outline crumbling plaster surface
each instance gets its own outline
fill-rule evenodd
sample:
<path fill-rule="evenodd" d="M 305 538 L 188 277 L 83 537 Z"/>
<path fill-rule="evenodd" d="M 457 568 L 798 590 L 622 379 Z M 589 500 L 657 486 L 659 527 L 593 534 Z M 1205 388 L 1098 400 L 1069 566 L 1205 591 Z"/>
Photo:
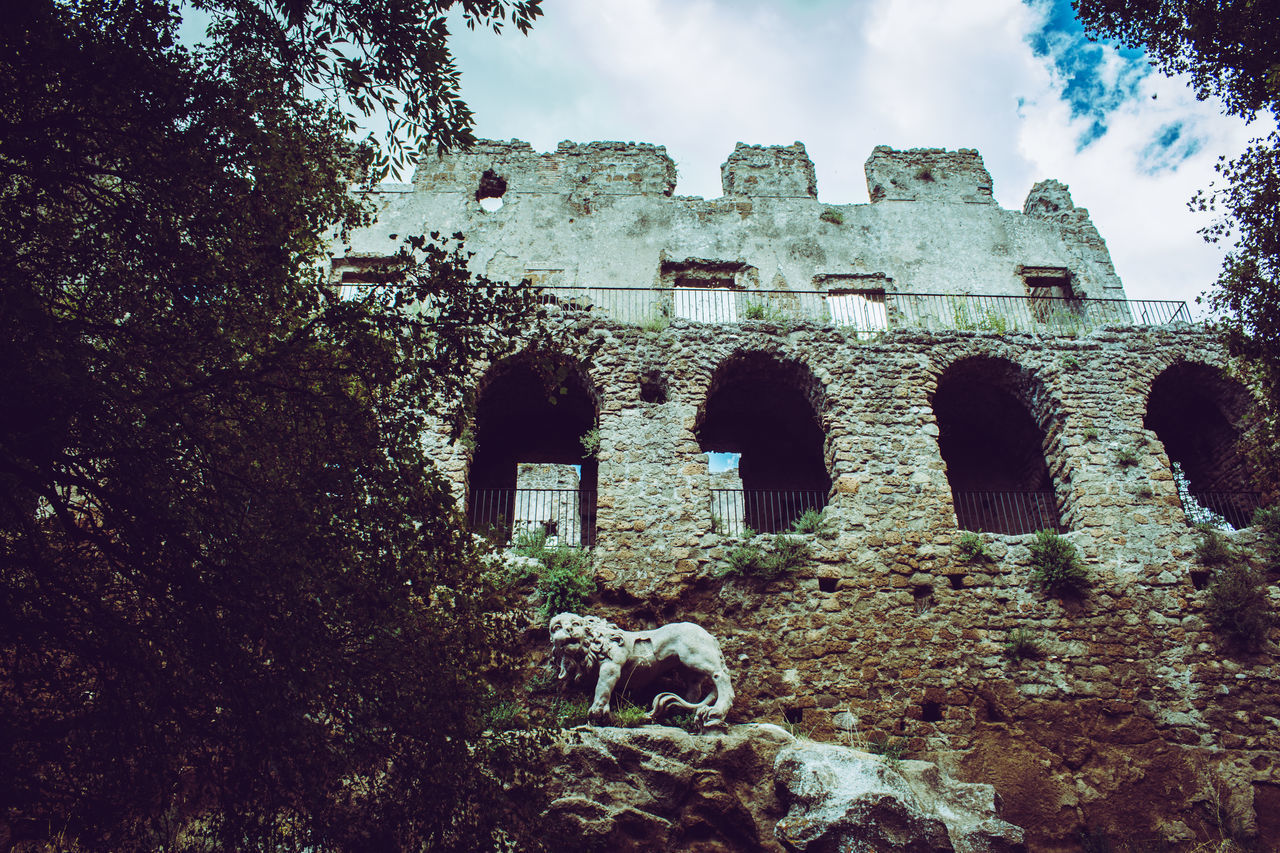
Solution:
<path fill-rule="evenodd" d="M 464 233 L 475 272 L 508 281 L 559 270 L 545 281 L 565 286 L 647 288 L 657 285 L 661 260 L 700 259 L 743 262 L 757 269 L 761 289 L 815 290 L 815 275 L 881 274 L 891 279 L 891 289 L 906 292 L 1026 295 L 1018 266 L 1067 267 L 1076 290 L 1094 298 L 1123 298 L 1123 291 L 1102 240 L 1083 209 L 1074 207 L 1065 187 L 1052 181 L 1053 204 L 1036 204 L 1046 185 L 1037 185 L 1028 200 L 1027 213 L 1002 209 L 991 198 L 991 179 L 976 151 L 875 149 L 865 165 L 872 204 L 831 205 L 818 201 L 812 164 L 800 143 L 784 147 L 738 146 L 722 168 L 725 194 L 721 199 L 674 196 L 675 168 L 663 147 L 625 143 L 562 143 L 554 153 L 536 153 L 526 142 L 483 142 L 465 153 L 430 158 L 419 164 L 410 193 L 401 188 L 375 194 L 376 224 L 353 235 L 349 247 L 337 247 L 339 256 L 393 255 L 404 236 L 429 232 Z M 501 209 L 486 213 L 476 198 L 482 174 L 490 168 L 508 182 Z"/>

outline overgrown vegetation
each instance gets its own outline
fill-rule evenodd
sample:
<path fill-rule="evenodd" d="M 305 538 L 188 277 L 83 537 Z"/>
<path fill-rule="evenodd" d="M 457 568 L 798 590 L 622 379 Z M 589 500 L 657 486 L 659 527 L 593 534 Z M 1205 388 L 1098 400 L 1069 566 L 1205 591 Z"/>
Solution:
<path fill-rule="evenodd" d="M 546 529 L 538 527 L 518 533 L 513 550 L 517 555 L 532 558 L 541 566 L 534 572 L 535 590 L 542 600 L 541 611 L 546 618 L 564 612 L 580 612 L 596 588 L 591 565 L 590 550 L 562 545 L 548 547 Z M 512 572 L 512 580 L 517 582 L 530 578 L 526 563 L 524 567 L 516 567 Z"/>
<path fill-rule="evenodd" d="M 552 707 L 551 712 L 553 723 L 560 728 L 571 728 L 588 723 L 589 718 L 590 702 L 584 699 L 567 700 L 559 698 Z"/>
<path fill-rule="evenodd" d="M 624 728 L 634 728 L 651 722 L 648 709 L 642 707 L 624 698 L 619 700 L 617 706 L 610 712 L 610 720 L 613 726 Z"/>
<path fill-rule="evenodd" d="M 594 427 L 580 437 L 580 442 L 584 454 L 584 458 L 594 456 L 599 452 L 601 444 L 600 432 L 598 427 Z"/>
<path fill-rule="evenodd" d="M 1029 547 L 1033 569 L 1032 579 L 1045 591 L 1058 596 L 1082 594 L 1090 586 L 1090 574 L 1071 541 L 1048 529 L 1036 532 L 1034 540 Z"/>
<path fill-rule="evenodd" d="M 725 565 L 716 570 L 720 577 L 743 577 L 771 580 L 801 568 L 809 556 L 808 543 L 792 536 L 780 535 L 773 538 L 767 547 L 758 541 L 745 541 L 729 549 L 725 558 Z"/>
<path fill-rule="evenodd" d="M 990 559 L 983 540 L 979 534 L 973 531 L 965 531 L 960 536 L 956 543 L 957 550 L 961 558 L 969 562 L 977 562 Z"/>
<path fill-rule="evenodd" d="M 1098 440 L 1099 436 L 1099 431 L 1096 427 L 1090 426 L 1082 430 L 1082 436 L 1084 440 L 1090 442 Z"/>
<path fill-rule="evenodd" d="M 783 308 L 768 301 L 752 301 L 747 304 L 744 310 L 744 318 L 748 320 L 756 320 L 777 323 L 781 323 L 790 319 L 787 311 Z"/>
<path fill-rule="evenodd" d="M 842 212 L 832 208 L 826 208 L 820 215 L 820 220 L 838 226 L 844 224 L 844 218 Z"/>
<path fill-rule="evenodd" d="M 825 515 L 825 510 L 809 509 L 799 516 L 791 525 L 791 532 L 798 534 L 813 534 L 822 535 L 828 532 L 829 528 L 828 520 Z"/>
<path fill-rule="evenodd" d="M 1264 566 L 1252 566 L 1253 553 L 1250 549 L 1233 544 L 1224 533 L 1210 524 L 1203 524 L 1198 528 L 1200 537 L 1195 547 L 1196 558 L 1203 565 L 1211 567 L 1212 572 L 1205 591 L 1205 604 L 1207 619 L 1231 642 L 1249 649 L 1260 648 L 1277 618 L 1268 593 L 1266 566 L 1273 565 L 1274 546 L 1272 538 L 1280 536 L 1279 514 L 1273 510 L 1258 510 L 1253 521 L 1262 528 L 1260 546 Z"/>
<path fill-rule="evenodd" d="M 476 362 L 497 360 L 539 326 L 535 294 L 472 276 L 460 241 L 413 234 L 383 244 L 392 261 L 342 298 L 329 286 L 331 240 L 371 221 L 359 190 L 417 152 L 472 139 L 438 4 L 407 0 L 390 16 L 361 3 L 206 0 L 195 3 L 36 0 L 7 6 L 0 42 L 0 368 L 6 403 L 0 415 L 0 716 L 5 743 L 0 780 L 4 845 L 78 850 L 260 850 L 487 849 L 537 816 L 536 792 L 519 781 L 537 755 L 536 743 L 488 729 L 499 710 L 485 675 L 513 664 L 518 633 L 504 618 L 510 601 L 458 517 L 454 496 L 422 445 L 430 414 L 452 422 Z M 460 22 L 527 29 L 538 3 L 500 1 L 455 6 Z M 386 106 L 396 127 L 382 151 L 351 143 L 347 130 Z M 213 26 L 197 47 L 178 30 L 194 8 Z"/>
<path fill-rule="evenodd" d="M 1266 508 L 1260 508 L 1256 510 L 1252 519 L 1252 525 L 1257 533 L 1259 553 L 1267 570 L 1273 573 L 1280 573 L 1280 506 Z"/>
<path fill-rule="evenodd" d="M 1014 661 L 1020 661 L 1026 659 L 1037 659 L 1041 653 L 1037 633 L 1027 628 L 1015 628 L 1010 631 L 1004 644 L 1005 654 Z"/>
<path fill-rule="evenodd" d="M 1220 530 L 1209 524 L 1201 524 L 1198 528 L 1200 537 L 1195 546 L 1195 554 L 1198 561 L 1202 564 L 1208 566 L 1221 566 L 1239 559 L 1242 555 L 1232 545 L 1228 539 Z"/>
<path fill-rule="evenodd" d="M 1250 565 L 1245 559 L 1238 558 L 1233 562 L 1215 569 L 1206 589 L 1206 612 L 1210 622 L 1231 641 L 1250 649 L 1256 649 L 1262 646 L 1277 618 L 1270 600 L 1266 576 L 1263 571 Z"/>
<path fill-rule="evenodd" d="M 1139 457 L 1135 449 L 1127 448 L 1120 448 L 1116 453 L 1116 461 L 1122 467 L 1131 467 L 1139 464 Z"/>

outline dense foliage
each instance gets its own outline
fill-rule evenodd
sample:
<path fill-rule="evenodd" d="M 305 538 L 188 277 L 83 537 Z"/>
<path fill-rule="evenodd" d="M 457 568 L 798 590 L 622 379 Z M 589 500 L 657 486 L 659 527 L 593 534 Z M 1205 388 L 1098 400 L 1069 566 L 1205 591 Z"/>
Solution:
<path fill-rule="evenodd" d="M 1271 132 L 1254 140 L 1240 157 L 1218 162 L 1219 181 L 1195 198 L 1192 206 L 1222 214 L 1205 232 L 1206 239 L 1232 243 L 1209 303 L 1222 314 L 1227 345 L 1237 361 L 1239 375 L 1263 401 L 1259 428 L 1249 438 L 1260 486 L 1276 492 L 1280 484 L 1280 352 L 1280 135 L 1273 128 L 1280 115 L 1280 33 L 1274 4 L 1240 0 L 1143 0 L 1073 0 L 1074 7 L 1092 37 L 1115 39 L 1131 47 L 1145 49 L 1152 62 L 1166 74 L 1188 73 L 1198 98 L 1220 97 L 1225 113 L 1272 126 Z"/>
<path fill-rule="evenodd" d="M 351 182 L 369 179 L 379 157 L 347 141 L 345 117 L 304 96 L 304 84 L 324 80 L 357 102 L 435 74 L 436 88 L 403 101 L 437 143 L 466 139 L 466 115 L 447 95 L 452 78 L 440 23 L 412 16 L 451 3 L 200 2 L 215 15 L 211 39 L 197 51 L 178 45 L 176 7 L 160 2 L 32 2 L 8 6 L 0 42 L 0 369 L 0 762 L 0 840 L 41 840 L 80 850 L 184 849 L 459 850 L 485 846 L 500 825 L 516 831 L 535 802 L 515 786 L 533 742 L 485 733 L 491 690 L 478 675 L 505 664 L 512 641 L 499 590 L 490 582 L 420 439 L 427 416 L 447 416 L 465 381 L 468 361 L 499 355 L 535 311 L 528 294 L 470 280 L 460 247 L 411 240 L 385 281 L 344 302 L 327 289 L 328 233 L 367 220 Z M 373 49 L 373 68 L 317 61 L 343 36 Z M 507 3 L 461 3 L 477 21 L 501 21 Z M 516 3 L 525 26 L 538 4 Z"/>

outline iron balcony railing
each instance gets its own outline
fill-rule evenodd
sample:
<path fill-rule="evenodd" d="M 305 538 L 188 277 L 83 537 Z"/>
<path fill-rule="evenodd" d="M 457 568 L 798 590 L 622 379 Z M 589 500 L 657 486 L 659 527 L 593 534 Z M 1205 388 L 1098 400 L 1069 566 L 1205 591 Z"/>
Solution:
<path fill-rule="evenodd" d="M 1054 493 L 1050 491 L 953 491 L 953 499 L 959 527 L 965 530 L 1012 535 L 1026 534 L 1045 529 L 1061 532 L 1061 525 Z"/>
<path fill-rule="evenodd" d="M 890 321 L 906 328 L 1006 332 L 1041 332 L 1051 334 L 1079 334 L 1101 326 L 1112 325 L 1157 326 L 1192 322 L 1189 309 L 1183 301 L 1094 299 L 1043 296 L 923 294 L 896 293 L 891 295 Z"/>
<path fill-rule="evenodd" d="M 1190 497 L 1202 508 L 1220 516 L 1235 529 L 1241 529 L 1251 526 L 1254 513 L 1261 505 L 1260 492 L 1191 492 Z M 1192 516 L 1193 509 L 1184 505 L 1184 509 Z"/>
<path fill-rule="evenodd" d="M 547 544 L 594 548 L 596 536 L 596 492 L 578 489 L 534 489 L 483 488 L 471 490 L 466 521 L 472 531 L 500 544 L 516 544 L 521 533 L 541 531 L 546 534 Z"/>
<path fill-rule="evenodd" d="M 712 519 L 713 531 L 730 536 L 741 536 L 748 528 L 757 533 L 779 533 L 788 531 L 805 512 L 812 510 L 821 511 L 827 504 L 827 492 L 816 490 L 776 490 L 712 489 Z"/>
<path fill-rule="evenodd" d="M 709 288 L 542 287 L 538 297 L 553 315 L 659 327 L 678 319 L 701 323 L 738 323 L 746 321 L 802 321 L 841 328 L 864 335 L 875 335 L 890 330 L 958 330 L 1052 334 L 1079 334 L 1104 325 L 1155 326 L 1193 322 L 1185 301 L 1086 299 L 1025 295 L 995 296 L 927 293 L 752 290 Z"/>

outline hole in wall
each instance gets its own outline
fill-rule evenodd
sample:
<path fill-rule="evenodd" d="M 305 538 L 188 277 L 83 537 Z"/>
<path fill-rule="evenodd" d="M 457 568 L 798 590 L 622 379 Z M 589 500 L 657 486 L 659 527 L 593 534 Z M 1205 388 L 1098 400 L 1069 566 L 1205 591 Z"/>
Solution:
<path fill-rule="evenodd" d="M 1189 572 L 1190 579 L 1194 589 L 1201 590 L 1207 586 L 1209 580 L 1210 572 L 1203 570 L 1193 570 Z"/>
<path fill-rule="evenodd" d="M 921 719 L 926 722 L 936 722 L 941 721 L 942 715 L 940 703 L 932 701 L 924 701 L 921 706 Z"/>
<path fill-rule="evenodd" d="M 929 610 L 933 604 L 933 586 L 922 584 L 914 586 L 912 593 L 916 613 L 923 613 Z"/>
<path fill-rule="evenodd" d="M 640 381 L 640 398 L 643 403 L 662 404 L 667 403 L 667 383 L 665 377 L 656 371 L 652 371 L 643 375 Z"/>
<path fill-rule="evenodd" d="M 836 591 L 838 583 L 838 579 L 833 577 L 821 577 L 819 580 L 819 590 L 825 593 L 831 593 Z"/>
<path fill-rule="evenodd" d="M 965 575 L 961 574 L 952 574 L 947 576 L 951 590 L 962 590 L 964 587 L 964 583 Z"/>
<path fill-rule="evenodd" d="M 503 197 L 507 189 L 507 182 L 492 169 L 488 169 L 482 174 L 476 194 L 476 198 L 482 208 L 487 212 L 494 212 L 503 206 Z"/>
<path fill-rule="evenodd" d="M 793 707 L 784 709 L 783 715 L 786 722 L 790 724 L 797 725 L 803 723 L 803 708 Z"/>

